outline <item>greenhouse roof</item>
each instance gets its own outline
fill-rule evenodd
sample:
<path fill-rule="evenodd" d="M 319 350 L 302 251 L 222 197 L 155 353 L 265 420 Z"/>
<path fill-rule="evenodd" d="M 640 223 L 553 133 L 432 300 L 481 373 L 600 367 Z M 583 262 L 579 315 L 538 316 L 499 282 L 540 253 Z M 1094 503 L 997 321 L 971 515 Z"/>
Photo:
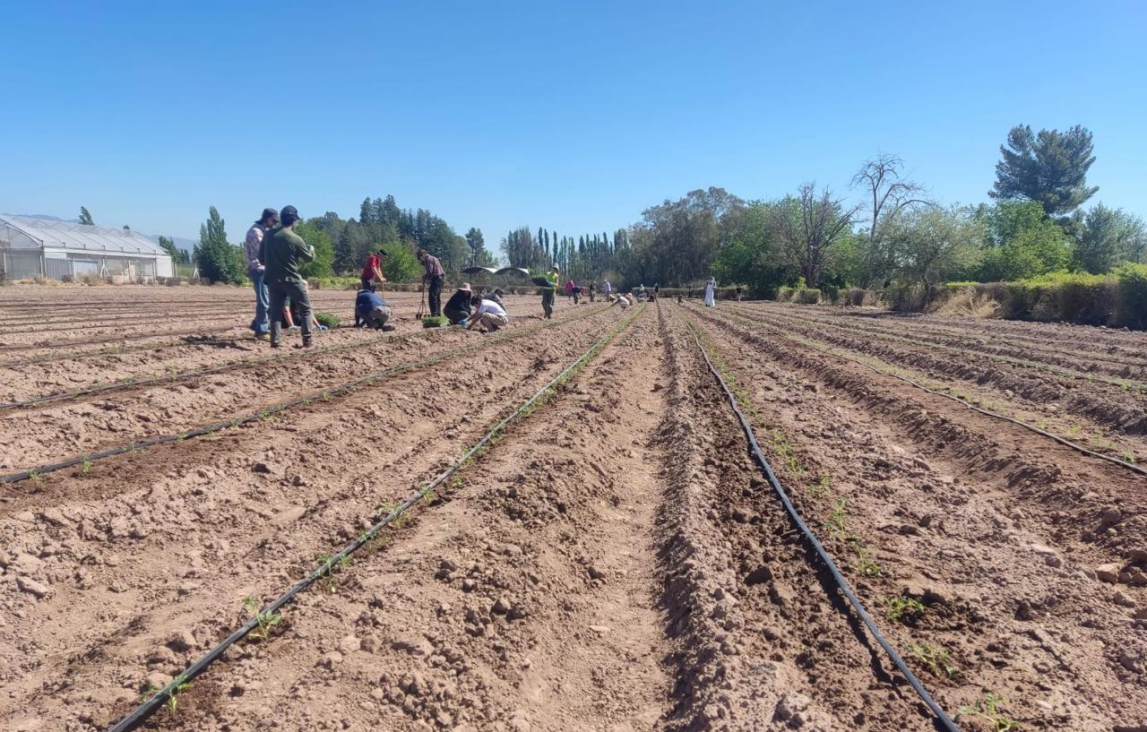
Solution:
<path fill-rule="evenodd" d="M 34 242 L 38 248 L 47 248 L 109 253 L 124 253 L 169 256 L 158 244 L 146 236 L 127 229 L 118 229 L 53 220 L 4 215 L 0 215 L 0 225 L 15 229 Z M 12 238 L 0 236 L 1 241 Z"/>

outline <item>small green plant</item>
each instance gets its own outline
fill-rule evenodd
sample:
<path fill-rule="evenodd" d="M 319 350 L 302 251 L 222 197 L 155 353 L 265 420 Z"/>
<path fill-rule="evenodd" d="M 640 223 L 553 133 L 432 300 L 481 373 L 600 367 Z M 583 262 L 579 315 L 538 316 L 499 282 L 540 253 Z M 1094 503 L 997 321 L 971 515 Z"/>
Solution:
<path fill-rule="evenodd" d="M 1074 436 L 1078 435 L 1081 431 L 1082 428 L 1080 424 L 1076 423 L 1072 423 L 1068 428 L 1067 431 L 1069 435 Z"/>
<path fill-rule="evenodd" d="M 905 622 L 921 615 L 926 611 L 925 607 L 918 599 L 903 596 L 892 596 L 884 598 L 887 619 L 893 622 Z"/>
<path fill-rule="evenodd" d="M 906 647 L 908 652 L 920 662 L 934 677 L 952 679 L 958 675 L 958 670 L 951 664 L 949 651 L 941 646 L 925 642 L 910 644 Z"/>
<path fill-rule="evenodd" d="M 317 557 L 318 562 L 322 565 L 319 576 L 326 578 L 328 590 L 333 594 L 338 592 L 334 580 L 334 572 L 336 567 L 333 555 L 327 554 L 322 554 Z"/>
<path fill-rule="evenodd" d="M 831 477 L 825 474 L 821 474 L 815 483 L 809 485 L 807 489 L 813 497 L 820 497 L 828 494 L 831 490 Z"/>
<path fill-rule="evenodd" d="M 228 424 L 230 428 L 234 428 L 238 427 L 240 423 L 240 419 L 232 419 Z"/>
<path fill-rule="evenodd" d="M 36 488 L 42 488 L 44 482 L 42 477 L 38 471 L 33 470 L 28 473 L 28 478 Z"/>
<path fill-rule="evenodd" d="M 281 613 L 268 611 L 260 612 L 260 606 L 258 601 L 253 597 L 246 597 L 243 601 L 243 605 L 252 613 L 257 622 L 258 626 L 257 630 L 252 631 L 257 637 L 263 640 L 267 640 L 273 627 L 281 623 L 283 619 Z"/>
<path fill-rule="evenodd" d="M 178 708 L 178 699 L 180 694 L 191 688 L 191 684 L 187 680 L 185 674 L 181 674 L 174 679 L 167 692 L 167 700 L 165 705 L 171 715 L 176 716 Z"/>
<path fill-rule="evenodd" d="M 1006 717 L 1000 709 L 1000 705 L 1006 701 L 1002 698 L 991 694 L 987 694 L 973 705 L 961 706 L 956 716 L 956 720 L 963 716 L 969 716 L 981 719 L 992 725 L 994 732 L 1014 732 L 1021 729 L 1020 724 Z"/>
<path fill-rule="evenodd" d="M 92 467 L 93 463 L 91 457 L 87 455 L 85 455 L 81 464 L 81 470 L 80 468 L 81 475 L 87 475 L 90 471 Z"/>
<path fill-rule="evenodd" d="M 832 510 L 829 515 L 827 523 L 831 533 L 838 538 L 844 538 L 848 536 L 847 521 L 846 502 L 844 498 L 839 498 L 835 503 Z"/>
<path fill-rule="evenodd" d="M 1124 452 L 1121 457 L 1123 461 L 1132 465 L 1136 464 L 1136 460 L 1135 455 L 1130 452 Z"/>
<path fill-rule="evenodd" d="M 879 577 L 882 573 L 882 567 L 875 560 L 875 556 L 873 551 L 864 547 L 856 540 L 854 540 L 854 547 L 857 558 L 857 568 L 861 575 L 868 577 Z"/>

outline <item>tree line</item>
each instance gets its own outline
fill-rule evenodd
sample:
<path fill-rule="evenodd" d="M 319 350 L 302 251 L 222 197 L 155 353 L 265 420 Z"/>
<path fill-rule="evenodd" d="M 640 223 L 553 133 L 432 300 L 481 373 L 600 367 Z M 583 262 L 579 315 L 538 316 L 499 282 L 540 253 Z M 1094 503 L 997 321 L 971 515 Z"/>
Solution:
<path fill-rule="evenodd" d="M 1063 131 L 1013 127 L 1003 145 L 989 202 L 973 206 L 944 205 L 931 197 L 925 187 L 907 176 L 902 159 L 885 153 L 863 163 L 850 182 L 852 201 L 812 182 L 779 199 L 746 201 L 720 188 L 701 189 L 646 209 L 638 223 L 609 237 L 573 240 L 541 230 L 532 237 L 529 228 L 516 229 L 501 244 L 509 263 L 531 267 L 561 260 L 574 265 L 567 270 L 582 279 L 596 279 L 607 274 L 624 286 L 655 283 L 675 286 L 695 284 L 713 274 L 724 284 L 743 284 L 757 295 L 770 296 L 781 286 L 883 288 L 892 285 L 928 286 L 949 281 L 1015 281 L 1061 272 L 1107 273 L 1125 263 L 1147 263 L 1147 228 L 1139 217 L 1099 203 L 1083 208 L 1099 189 L 1087 184 L 1087 173 L 1095 159 L 1091 132 L 1079 125 Z"/>
<path fill-rule="evenodd" d="M 400 209 L 392 195 L 385 198 L 367 198 L 362 202 L 358 218 L 343 219 L 333 211 L 301 221 L 295 231 L 316 249 L 316 258 L 301 269 L 305 277 L 323 277 L 358 274 L 370 252 L 384 249 L 388 255 L 382 266 L 388 279 L 398 282 L 416 280 L 423 270 L 414 253 L 419 247 L 439 258 L 448 273 L 455 274 L 465 267 L 474 265 L 489 266 L 498 262 L 485 248 L 481 229 L 471 228 L 465 236 L 458 235 L 446 221 L 424 209 Z M 207 221 L 201 225 L 200 240 L 191 256 L 203 278 L 212 281 L 240 283 L 246 280 L 246 246 L 229 242 L 224 221 L 212 205 Z"/>

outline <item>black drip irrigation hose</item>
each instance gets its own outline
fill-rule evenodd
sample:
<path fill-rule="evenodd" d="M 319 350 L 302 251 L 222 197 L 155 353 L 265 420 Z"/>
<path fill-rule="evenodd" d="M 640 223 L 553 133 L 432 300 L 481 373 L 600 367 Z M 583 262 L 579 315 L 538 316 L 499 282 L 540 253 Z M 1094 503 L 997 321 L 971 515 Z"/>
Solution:
<path fill-rule="evenodd" d="M 881 375 L 896 379 L 931 394 L 951 400 L 975 412 L 1011 423 L 1053 440 L 1080 453 L 1107 461 L 1140 474 L 1147 476 L 1147 469 L 1115 457 L 1094 451 L 1060 436 L 1014 418 L 975 406 L 959 398 L 925 386 L 909 378 L 885 371 L 872 366 L 859 359 L 833 352 L 829 347 L 821 347 L 810 342 L 806 343 L 786 335 L 784 331 L 778 327 L 757 322 L 733 314 L 733 317 L 746 322 L 754 327 L 771 330 L 777 335 L 786 340 L 859 365 Z"/>
<path fill-rule="evenodd" d="M 782 503 L 793 522 L 802 533 L 831 574 L 836 585 L 845 596 L 856 613 L 896 667 L 901 672 L 918 695 L 948 732 L 960 732 L 960 728 L 954 722 L 931 696 L 917 676 L 910 670 L 902 657 L 885 638 L 827 551 L 808 526 L 782 486 L 760 447 L 751 424 L 739 406 L 736 397 L 709 356 L 693 325 L 689 321 L 690 331 L 710 372 L 718 382 L 737 417 L 749 444 L 751 453 L 763 470 L 774 492 Z"/>
<path fill-rule="evenodd" d="M 219 330 L 200 334 L 184 336 L 184 340 L 173 342 L 147 343 L 134 345 L 106 347 L 88 351 L 78 350 L 62 353 L 54 353 L 9 361 L 0 362 L 0 368 L 15 368 L 44 363 L 112 355 L 117 355 L 200 345 L 234 345 L 239 338 L 211 338 L 230 329 Z M 79 345 L 97 345 L 108 341 L 102 340 L 96 343 L 78 344 Z M 36 348 L 51 348 L 51 346 L 31 346 L 28 350 Z M 202 336 L 208 337 L 193 340 Z"/>
<path fill-rule="evenodd" d="M 224 654 L 227 649 L 259 627 L 260 619 L 273 615 L 320 579 L 330 576 L 354 553 L 371 542 L 380 531 L 400 518 L 458 471 L 480 455 L 509 424 L 522 416 L 530 414 L 538 403 L 544 400 L 559 386 L 573 376 L 633 322 L 643 309 L 643 305 L 627 319 L 614 328 L 537 392 L 495 425 L 459 459 L 428 483 L 413 493 L 385 516 L 335 554 L 323 560 L 305 577 L 279 596 L 221 642 L 189 666 L 166 686 L 156 692 L 108 730 L 108 732 L 130 732 L 186 687 L 189 682 L 201 674 Z"/>
<path fill-rule="evenodd" d="M 275 364 L 304 359 L 360 348 L 368 348 L 383 342 L 403 338 L 424 336 L 432 331 L 426 329 L 417 331 L 333 346 L 322 347 L 311 350 L 244 361 L 231 362 L 218 366 L 166 375 L 124 380 L 74 391 L 49 394 L 17 402 L 0 403 L 0 411 L 80 398 L 85 396 L 119 390 L 168 383 L 184 379 Z"/>
<path fill-rule="evenodd" d="M 370 385 L 378 381 L 504 342 L 522 337 L 538 330 L 579 321 L 603 312 L 602 308 L 561 320 L 507 333 L 501 336 L 414 362 L 404 364 L 358 378 L 320 392 L 315 392 L 303 397 L 276 404 L 259 411 L 226 421 L 218 422 L 179 433 L 148 439 L 99 452 L 80 456 L 14 473 L 0 475 L 0 484 L 14 483 L 30 479 L 37 479 L 42 475 L 78 465 L 89 466 L 95 461 L 159 445 L 207 435 L 267 418 L 288 409 L 341 395 L 365 384 Z"/>

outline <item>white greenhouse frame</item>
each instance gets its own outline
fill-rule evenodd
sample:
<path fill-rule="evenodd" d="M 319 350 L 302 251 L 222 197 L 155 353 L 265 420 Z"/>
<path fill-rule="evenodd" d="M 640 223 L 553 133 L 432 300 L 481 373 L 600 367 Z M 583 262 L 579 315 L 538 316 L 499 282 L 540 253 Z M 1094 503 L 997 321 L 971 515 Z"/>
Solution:
<path fill-rule="evenodd" d="M 153 240 L 127 229 L 118 229 L 15 216 L 0 215 L 0 280 L 14 281 L 39 278 L 76 281 L 87 278 L 109 278 L 132 282 L 152 282 L 174 275 L 172 258 Z"/>

